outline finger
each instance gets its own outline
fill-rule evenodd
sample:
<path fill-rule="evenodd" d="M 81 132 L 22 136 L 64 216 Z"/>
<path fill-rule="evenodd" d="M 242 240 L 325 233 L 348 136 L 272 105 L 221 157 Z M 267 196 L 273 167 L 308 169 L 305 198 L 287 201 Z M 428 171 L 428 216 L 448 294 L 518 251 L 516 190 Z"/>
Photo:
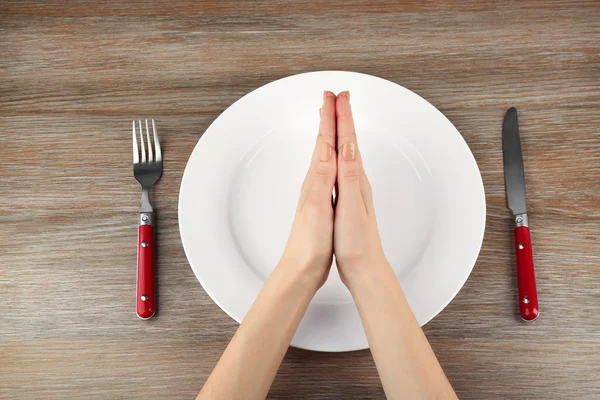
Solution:
<path fill-rule="evenodd" d="M 323 95 L 323 104 L 320 111 L 321 116 L 318 135 L 312 157 L 310 167 L 304 182 L 299 207 L 301 209 L 305 201 L 309 198 L 316 203 L 331 206 L 331 196 L 337 173 L 336 166 L 335 131 L 336 127 L 335 120 L 335 95 L 331 92 L 325 91 Z"/>
<path fill-rule="evenodd" d="M 336 178 L 336 167 L 335 146 L 336 136 L 335 107 L 336 97 L 331 91 L 325 91 L 323 95 L 323 104 L 320 112 L 321 116 L 318 134 L 312 159 L 311 166 L 309 173 L 312 179 L 312 185 L 311 190 L 318 198 L 331 203 L 331 194 Z"/>
<path fill-rule="evenodd" d="M 359 154 L 351 108 L 349 101 L 349 92 L 345 91 L 337 95 L 336 104 L 336 126 L 338 157 L 338 182 L 340 199 L 346 196 L 350 196 L 355 197 L 360 195 L 360 184 L 361 176 L 363 172 L 361 163 L 359 161 Z"/>
<path fill-rule="evenodd" d="M 324 142 L 329 145 L 332 149 L 335 149 L 336 137 L 335 107 L 336 97 L 331 91 L 324 91 L 323 96 L 323 104 L 320 110 L 320 121 L 318 134 L 311 164 L 314 164 L 326 155 L 325 153 L 320 153 L 327 147 L 322 146 Z"/>
<path fill-rule="evenodd" d="M 337 148 L 340 153 L 343 146 L 349 143 L 357 143 L 357 140 L 351 107 L 350 102 L 350 95 L 349 91 L 343 91 L 336 97 L 336 118 Z M 360 158 L 360 154 L 358 154 L 358 158 Z"/>
<path fill-rule="evenodd" d="M 371 184 L 361 163 L 356 160 L 352 160 L 344 157 L 344 149 L 342 149 L 342 153 L 338 155 L 336 190 L 337 195 L 344 203 L 349 202 L 359 202 L 363 204 L 368 214 L 374 213 L 374 204 Z M 336 205 L 340 200 L 336 199 Z"/>
<path fill-rule="evenodd" d="M 336 101 L 337 131 L 337 143 L 339 155 L 338 160 L 338 184 L 340 192 L 340 198 L 345 198 L 350 202 L 362 202 L 368 214 L 374 212 L 372 196 L 371 186 L 363 167 L 362 159 L 358 145 L 350 102 L 350 93 L 346 91 L 339 94 Z"/>
<path fill-rule="evenodd" d="M 357 151 L 355 142 L 350 142 L 343 145 L 338 154 L 337 177 L 338 197 L 337 204 L 364 204 L 363 196 L 361 188 L 361 183 L 363 172 L 362 168 L 356 157 Z"/>

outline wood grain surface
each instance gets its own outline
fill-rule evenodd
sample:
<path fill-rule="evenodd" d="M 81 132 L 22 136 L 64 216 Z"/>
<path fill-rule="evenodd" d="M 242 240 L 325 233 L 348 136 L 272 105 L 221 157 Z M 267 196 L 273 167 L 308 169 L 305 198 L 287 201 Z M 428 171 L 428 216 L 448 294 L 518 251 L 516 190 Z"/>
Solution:
<path fill-rule="evenodd" d="M 424 329 L 458 395 L 464 399 L 600 399 L 600 85 L 600 3 L 596 1 L 460 1 L 456 2 L 363 0 L 299 1 L 13 1 L 0 1 L 0 399 L 133 399 L 194 398 L 238 325 L 213 303 L 192 274 L 181 245 L 177 222 L 178 191 L 187 158 L 209 124 L 237 98 L 270 81 L 300 72 L 333 69 L 358 71 L 383 77 L 415 91 L 441 110 L 461 132 L 479 162 L 487 198 L 487 229 L 480 256 L 468 281 L 452 303 Z M 140 190 L 131 173 L 131 119 L 155 118 L 159 123 L 165 159 L 164 174 L 153 195 L 158 211 L 158 314 L 150 321 L 137 320 L 134 310 L 137 216 Z M 378 399 L 384 396 L 369 350 L 332 355 L 291 348 L 268 396 L 274 399 Z M 529 325 L 518 320 L 511 218 L 505 204 L 500 133 L 503 114 L 510 105 L 519 109 L 541 317 Z"/>

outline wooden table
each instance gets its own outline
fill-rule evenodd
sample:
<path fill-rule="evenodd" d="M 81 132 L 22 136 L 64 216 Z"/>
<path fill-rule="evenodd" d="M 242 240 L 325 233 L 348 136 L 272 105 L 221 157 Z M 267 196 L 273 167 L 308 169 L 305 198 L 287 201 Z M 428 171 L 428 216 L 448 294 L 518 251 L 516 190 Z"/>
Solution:
<path fill-rule="evenodd" d="M 596 1 L 529 1 L 395 2 L 379 0 L 341 1 L 174 1 L 121 2 L 99 1 L 3 1 L 0 5 L 0 391 L 1 399 L 70 398 L 105 399 L 194 398 L 238 326 L 203 291 L 188 265 L 180 241 L 177 222 L 178 191 L 187 158 L 208 124 L 239 97 L 272 80 L 305 71 L 339 69 L 373 74 L 401 84 L 426 98 L 446 115 L 463 135 L 479 163 L 487 197 L 487 230 L 479 259 L 463 290 L 424 330 L 461 399 L 600 399 L 600 89 L 600 4 Z M 158 287 L 160 312 L 151 321 L 139 321 L 134 314 L 136 219 L 140 190 L 132 176 L 130 122 L 134 118 L 157 118 L 166 162 L 154 199 L 159 210 Z M 523 324 L 517 317 L 515 270 L 511 220 L 505 204 L 500 134 L 503 114 L 510 105 L 519 108 L 541 315 L 535 323 Z M 369 351 L 329 354 L 290 349 L 272 388 L 270 398 L 383 398 L 382 389 Z"/>

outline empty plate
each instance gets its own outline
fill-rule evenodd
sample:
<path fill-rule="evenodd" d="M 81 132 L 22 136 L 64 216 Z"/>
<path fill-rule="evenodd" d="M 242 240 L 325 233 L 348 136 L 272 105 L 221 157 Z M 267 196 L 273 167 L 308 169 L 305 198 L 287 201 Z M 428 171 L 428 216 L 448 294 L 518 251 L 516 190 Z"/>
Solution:
<path fill-rule="evenodd" d="M 445 116 L 420 96 L 390 81 L 364 74 L 336 71 L 322 71 L 291 76 L 268 84 L 242 97 L 219 116 L 202 136 L 190 157 L 182 181 L 179 202 L 179 223 L 182 242 L 193 271 L 207 293 L 223 310 L 238 322 L 243 319 L 283 251 L 292 223 L 301 185 L 308 168 L 318 129 L 323 90 L 350 91 L 357 135 L 367 174 L 372 184 L 376 214 L 385 253 L 399 280 L 417 320 L 422 326 L 439 313 L 459 291 L 471 272 L 481 247 L 485 225 L 485 200 L 483 184 L 475 159 L 459 132 Z M 367 348 L 368 344 L 355 306 L 334 266 L 326 283 L 315 295 L 292 341 L 292 346 L 319 351 L 347 351 Z"/>

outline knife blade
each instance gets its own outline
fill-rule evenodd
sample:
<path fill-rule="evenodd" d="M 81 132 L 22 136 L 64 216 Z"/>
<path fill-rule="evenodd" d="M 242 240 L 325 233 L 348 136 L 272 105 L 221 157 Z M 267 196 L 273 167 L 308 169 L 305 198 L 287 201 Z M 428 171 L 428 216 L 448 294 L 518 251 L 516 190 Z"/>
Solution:
<path fill-rule="evenodd" d="M 517 110 L 513 107 L 506 112 L 503 123 L 502 135 L 504 170 L 507 204 L 513 215 L 513 220 L 515 224 L 514 233 L 516 258 L 520 316 L 526 321 L 533 321 L 538 317 L 539 311 L 530 234 L 527 212 L 525 178 L 519 130 Z"/>

